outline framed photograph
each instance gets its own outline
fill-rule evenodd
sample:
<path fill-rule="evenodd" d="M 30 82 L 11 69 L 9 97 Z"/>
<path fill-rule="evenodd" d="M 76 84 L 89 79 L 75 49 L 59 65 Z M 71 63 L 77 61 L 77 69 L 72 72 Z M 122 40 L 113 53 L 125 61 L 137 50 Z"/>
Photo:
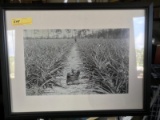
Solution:
<path fill-rule="evenodd" d="M 86 4 L 44 4 L 43 6 L 25 5 L 11 5 L 1 6 L 1 38 L 0 40 L 2 80 L 3 84 L 3 93 L 5 113 L 6 117 L 48 117 L 46 116 L 61 117 L 104 116 L 141 115 L 147 114 L 149 109 L 149 81 L 150 75 L 152 27 L 152 15 L 153 9 L 152 4 L 104 4 Z"/>

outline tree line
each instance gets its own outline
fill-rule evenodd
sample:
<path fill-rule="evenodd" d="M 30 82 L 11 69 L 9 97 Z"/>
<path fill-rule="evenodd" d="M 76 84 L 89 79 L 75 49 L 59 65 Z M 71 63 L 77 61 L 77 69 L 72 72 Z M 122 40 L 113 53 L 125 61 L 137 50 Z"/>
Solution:
<path fill-rule="evenodd" d="M 113 39 L 122 38 L 129 38 L 129 29 L 125 28 L 121 29 L 62 29 L 64 30 L 60 29 L 43 29 L 45 30 L 38 29 L 28 30 L 24 30 L 24 38 L 29 39 L 54 39 L 52 38 L 59 39 L 63 39 L 80 38 L 115 38 Z"/>

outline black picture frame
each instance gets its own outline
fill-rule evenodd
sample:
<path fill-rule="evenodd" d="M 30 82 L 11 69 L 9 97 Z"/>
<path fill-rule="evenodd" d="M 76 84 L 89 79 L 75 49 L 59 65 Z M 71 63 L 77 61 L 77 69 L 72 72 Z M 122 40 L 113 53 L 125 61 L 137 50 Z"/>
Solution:
<path fill-rule="evenodd" d="M 149 110 L 149 105 L 150 99 L 149 95 L 150 75 L 151 53 L 151 47 L 152 31 L 153 5 L 149 3 L 135 3 L 129 4 L 125 3 L 121 4 L 108 4 L 104 3 L 94 4 L 87 4 L 83 3 L 78 4 L 70 3 L 68 4 L 44 4 L 41 6 L 22 4 L 4 5 L 1 6 L 0 14 L 1 16 L 0 23 L 1 34 L 0 32 L 1 38 L 0 42 L 1 62 L 1 71 L 2 79 L 3 97 L 5 116 L 7 118 L 17 118 L 48 117 L 75 117 L 96 116 L 118 116 L 139 115 L 143 115 L 148 114 Z M 25 26 L 18 25 L 16 24 L 9 28 L 7 27 L 11 24 L 11 20 L 8 20 L 8 18 L 6 14 L 7 11 L 12 12 L 26 12 L 23 14 L 25 14 L 29 11 L 41 11 L 45 11 L 46 10 L 53 12 L 51 11 L 68 11 L 66 12 L 75 11 L 88 11 L 88 10 L 92 12 L 94 10 L 98 11 L 102 10 L 107 11 L 113 10 L 117 10 L 121 11 L 122 10 L 126 11 L 131 10 L 133 11 L 140 10 L 144 11 L 144 18 L 145 22 L 144 27 L 144 48 L 143 69 L 144 67 L 142 84 L 143 86 L 142 91 L 138 91 L 143 94 L 142 95 L 142 99 L 140 98 L 142 102 L 142 108 L 136 109 L 137 108 L 123 109 L 118 108 L 116 109 L 97 109 L 87 110 L 86 108 L 81 110 L 53 110 L 55 111 L 49 110 L 45 111 L 41 110 L 35 111 L 27 111 L 15 112 L 12 108 L 14 104 L 12 101 L 11 90 L 11 79 L 9 75 L 10 74 L 9 69 L 10 64 L 9 63 L 8 53 L 7 32 L 8 29 L 15 28 L 15 30 L 20 29 L 18 28 L 26 29 Z M 19 33 L 20 34 L 16 34 L 16 38 L 17 37 L 21 34 Z M 130 101 L 131 103 L 135 103 L 134 101 Z M 113 102 L 111 102 L 111 104 L 116 104 Z M 29 14 L 25 15 L 29 17 Z M 17 19 L 17 16 L 13 17 Z M 128 93 L 132 92 L 130 91 L 130 89 Z M 112 16 L 112 12 L 110 15 Z M 52 15 L 51 13 L 51 17 L 53 17 Z M 125 105 L 128 106 L 129 104 Z M 101 14 L 101 12 L 98 13 Z M 9 21 L 8 23 L 6 22 Z"/>

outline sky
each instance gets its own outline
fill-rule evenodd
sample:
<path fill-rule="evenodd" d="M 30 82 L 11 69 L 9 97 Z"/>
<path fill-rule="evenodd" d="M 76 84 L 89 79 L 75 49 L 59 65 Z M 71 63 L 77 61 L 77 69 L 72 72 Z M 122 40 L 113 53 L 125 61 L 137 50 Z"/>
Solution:
<path fill-rule="evenodd" d="M 15 54 L 15 30 L 8 30 L 7 33 L 7 38 L 8 36 L 7 40 L 8 44 L 8 49 L 9 57 L 16 55 Z"/>
<path fill-rule="evenodd" d="M 145 30 L 144 32 L 145 28 L 145 18 L 143 17 L 136 17 L 134 18 L 133 19 L 134 31 L 135 45 L 136 49 L 140 49 L 144 48 L 144 36 Z"/>

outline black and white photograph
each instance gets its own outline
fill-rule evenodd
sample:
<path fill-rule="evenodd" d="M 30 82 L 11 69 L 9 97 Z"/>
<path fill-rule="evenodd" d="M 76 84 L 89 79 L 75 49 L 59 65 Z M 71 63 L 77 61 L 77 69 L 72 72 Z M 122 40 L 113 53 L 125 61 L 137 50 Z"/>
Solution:
<path fill-rule="evenodd" d="M 30 29 L 24 29 L 24 48 L 25 68 L 26 90 L 26 96 L 41 95 L 62 95 L 101 94 L 128 94 L 129 74 L 129 28 L 118 28 L 116 29 Z"/>
<path fill-rule="evenodd" d="M 4 104 L 6 118 L 17 118 L 21 119 L 34 118 L 47 118 L 51 117 L 56 118 L 63 117 L 61 118 L 85 116 L 109 116 L 144 115 L 149 112 L 149 102 L 150 78 L 150 71 L 152 40 L 152 15 L 153 5 L 148 3 L 146 4 L 134 4 L 130 5 L 126 4 L 119 5 L 103 4 L 82 4 L 77 5 L 73 4 L 58 4 L 39 6 L 26 5 L 2 6 L 1 11 L 2 20 L 1 29 L 1 45 L 0 49 L 1 53 L 1 69 Z"/>

